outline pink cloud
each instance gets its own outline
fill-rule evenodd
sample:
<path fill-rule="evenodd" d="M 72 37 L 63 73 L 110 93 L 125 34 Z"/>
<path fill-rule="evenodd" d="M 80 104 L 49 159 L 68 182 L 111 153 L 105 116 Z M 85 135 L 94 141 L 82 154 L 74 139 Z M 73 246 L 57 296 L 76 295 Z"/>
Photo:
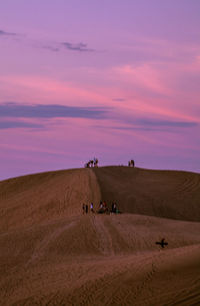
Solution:
<path fill-rule="evenodd" d="M 35 102 L 39 100 L 41 104 L 42 103 L 53 103 L 57 102 L 65 104 L 67 102 L 68 105 L 74 105 L 74 102 L 81 105 L 81 102 L 87 103 L 88 106 L 95 103 L 94 101 L 99 104 L 105 103 L 105 96 L 102 94 L 96 93 L 94 89 L 89 90 L 84 88 L 84 86 L 76 85 L 69 82 L 59 81 L 46 78 L 30 76 L 1 76 L 0 79 L 3 85 L 2 88 L 7 92 L 7 88 L 12 88 L 12 93 L 15 100 L 22 99 L 22 97 L 26 98 L 28 102 Z M 2 95 L 1 99 L 5 98 Z"/>
<path fill-rule="evenodd" d="M 156 70 L 148 64 L 142 64 L 144 65 L 134 67 L 130 65 L 127 65 L 119 67 L 115 67 L 113 70 L 122 80 L 132 84 L 135 86 L 137 86 L 156 92 L 167 95 L 170 91 L 161 80 L 161 76 L 158 70 Z"/>

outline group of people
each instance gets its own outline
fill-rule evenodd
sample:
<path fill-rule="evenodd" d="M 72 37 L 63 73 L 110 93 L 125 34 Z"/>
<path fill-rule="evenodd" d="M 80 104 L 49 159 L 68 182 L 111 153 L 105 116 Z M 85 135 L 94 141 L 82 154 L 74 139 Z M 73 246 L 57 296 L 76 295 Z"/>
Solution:
<path fill-rule="evenodd" d="M 111 214 L 116 213 L 114 214 L 120 213 L 120 212 L 116 203 L 117 202 L 112 202 L 111 207 L 110 209 L 109 207 L 105 201 L 100 201 L 99 207 L 96 213 L 103 214 Z M 82 210 L 83 214 L 94 213 L 95 213 L 94 208 L 93 202 L 91 202 L 90 205 L 83 203 L 82 206 Z"/>
<path fill-rule="evenodd" d="M 85 168 L 89 168 L 98 167 L 98 159 L 96 158 L 92 159 L 94 160 L 89 160 L 84 166 Z"/>
<path fill-rule="evenodd" d="M 91 201 L 90 206 L 89 208 L 88 204 L 83 203 L 82 208 L 83 214 L 88 214 L 89 212 L 94 213 L 93 203 Z"/>
<path fill-rule="evenodd" d="M 98 162 L 99 162 L 97 158 L 92 159 L 94 160 L 90 160 L 86 163 L 85 164 L 84 166 L 85 168 L 89 168 L 98 167 Z M 128 167 L 135 167 L 135 163 L 133 159 L 131 160 L 129 160 L 128 163 Z"/>

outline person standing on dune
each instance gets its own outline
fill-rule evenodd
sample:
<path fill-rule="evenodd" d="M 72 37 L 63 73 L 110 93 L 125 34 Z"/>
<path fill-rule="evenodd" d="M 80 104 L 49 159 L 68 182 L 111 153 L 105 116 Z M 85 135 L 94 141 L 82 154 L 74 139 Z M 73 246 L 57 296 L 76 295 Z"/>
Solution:
<path fill-rule="evenodd" d="M 83 214 L 85 214 L 85 204 L 83 202 L 82 209 Z"/>

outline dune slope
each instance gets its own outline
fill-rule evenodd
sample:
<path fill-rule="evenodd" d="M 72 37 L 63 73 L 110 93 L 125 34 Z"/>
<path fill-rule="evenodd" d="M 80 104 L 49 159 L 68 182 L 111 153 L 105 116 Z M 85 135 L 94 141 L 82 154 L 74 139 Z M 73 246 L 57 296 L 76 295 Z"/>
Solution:
<path fill-rule="evenodd" d="M 199 175 L 194 173 L 166 171 L 150 171 L 136 168 L 132 169 L 125 167 L 106 167 L 97 169 L 81 169 L 44 173 L 12 179 L 0 182 L 0 305 L 7 305 L 193 305 L 198 305 L 200 301 L 200 248 Z M 114 215 L 82 214 L 82 203 L 93 201 L 97 210 L 100 199 L 109 203 L 113 200 L 117 201 L 123 214 Z M 168 246 L 163 249 L 154 242 L 166 239 Z"/>
<path fill-rule="evenodd" d="M 122 212 L 148 215 L 182 220 L 195 221 L 200 221 L 200 174 L 180 171 L 171 171 L 149 170 L 136 168 L 122 167 L 104 167 L 94 169 L 100 188 L 103 199 L 109 202 L 115 200 L 119 205 L 119 207 Z"/>
<path fill-rule="evenodd" d="M 164 171 L 146 170 L 137 168 L 119 167 L 104 167 L 100 168 L 66 170 L 36 174 L 7 180 L 0 182 L 0 231 L 41 223 L 47 220 L 55 219 L 64 216 L 80 215 L 83 202 L 87 203 L 94 202 L 94 207 L 97 211 L 100 200 L 106 200 L 110 206 L 113 200 L 117 201 L 120 209 L 123 213 L 133 213 L 167 218 L 192 221 L 200 221 L 200 174 L 176 171 Z"/>
<path fill-rule="evenodd" d="M 12 230 L 0 235 L 0 298 L 2 305 L 109 305 L 162 305 L 167 302 L 171 305 L 177 301 L 181 305 L 189 305 L 195 302 L 200 302 L 200 235 L 200 223 L 172 220 L 138 215 L 124 214 L 116 216 L 93 215 L 68 217 L 55 221 L 45 223 L 39 226 L 35 225 L 27 228 Z M 164 236 L 169 244 L 164 250 L 154 243 L 159 241 Z"/>
<path fill-rule="evenodd" d="M 0 182 L 0 217 L 1 221 L 0 226 L 0 230 L 7 230 L 12 228 L 25 227 L 34 224 L 38 224 L 64 216 L 79 215 L 81 212 L 83 202 L 93 201 L 94 203 L 98 203 L 101 196 L 99 186 L 95 174 L 89 169 L 76 169 L 74 170 L 70 170 L 42 173 L 20 177 Z"/>

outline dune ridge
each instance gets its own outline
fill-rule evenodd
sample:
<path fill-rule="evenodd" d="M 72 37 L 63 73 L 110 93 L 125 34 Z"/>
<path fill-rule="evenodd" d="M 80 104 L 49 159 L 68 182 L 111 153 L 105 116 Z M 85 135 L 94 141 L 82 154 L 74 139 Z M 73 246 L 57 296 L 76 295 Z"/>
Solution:
<path fill-rule="evenodd" d="M 94 207 L 97 211 L 100 200 L 104 200 L 110 203 L 114 200 L 116 200 L 122 213 L 130 213 L 147 215 L 168 218 L 179 220 L 196 221 L 200 222 L 200 207 L 199 203 L 200 195 L 200 174 L 187 172 L 173 171 L 148 170 L 136 168 L 131 168 L 119 166 L 120 167 L 106 167 L 87 169 L 79 169 L 50 172 L 31 175 L 7 180 L 0 182 L 0 216 L 2 220 L 0 227 L 0 231 L 32 224 L 43 222 L 49 219 L 57 218 L 64 216 L 80 215 L 82 203 L 94 202 Z"/>
<path fill-rule="evenodd" d="M 160 171 L 123 167 L 119 166 L 88 169 L 78 169 L 36 174 L 7 180 L 0 182 L 0 304 L 5 305 L 141 305 L 196 305 L 200 303 L 200 195 L 200 175 L 195 173 L 172 171 Z M 100 200 L 111 201 L 116 200 L 123 214 L 115 215 L 102 215 L 94 214 L 82 215 L 82 203 L 93 201 L 96 211 Z M 154 243 L 164 237 L 169 244 L 164 250 Z"/>

